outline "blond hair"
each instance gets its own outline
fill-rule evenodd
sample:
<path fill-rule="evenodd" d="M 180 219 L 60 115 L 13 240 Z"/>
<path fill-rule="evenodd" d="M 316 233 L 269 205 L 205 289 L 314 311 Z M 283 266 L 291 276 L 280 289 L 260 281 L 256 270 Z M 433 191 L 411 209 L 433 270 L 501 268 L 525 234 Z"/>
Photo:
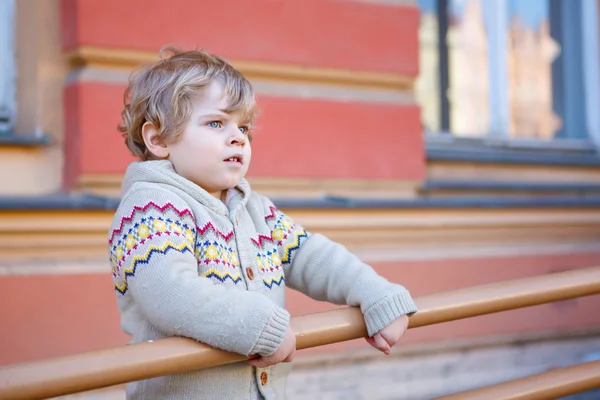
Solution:
<path fill-rule="evenodd" d="M 164 47 L 160 53 L 160 61 L 144 68 L 131 76 L 128 87 L 124 95 L 124 107 L 121 115 L 123 122 L 118 128 L 125 140 L 126 145 L 133 154 L 144 161 L 157 158 L 146 148 L 142 134 L 142 127 L 147 122 L 152 123 L 158 131 L 160 140 L 164 143 L 174 143 L 183 131 L 190 118 L 192 110 L 191 102 L 196 97 L 202 95 L 203 89 L 216 79 L 223 85 L 229 104 L 225 112 L 230 113 L 240 113 L 249 126 L 256 116 L 256 104 L 252 86 L 242 74 L 220 57 L 198 50 L 183 52 L 173 47 Z"/>

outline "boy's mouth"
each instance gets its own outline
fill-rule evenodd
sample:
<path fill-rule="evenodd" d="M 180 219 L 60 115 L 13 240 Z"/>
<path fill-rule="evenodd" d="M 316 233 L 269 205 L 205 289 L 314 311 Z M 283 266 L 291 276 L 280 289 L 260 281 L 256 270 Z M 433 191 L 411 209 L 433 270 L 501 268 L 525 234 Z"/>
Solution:
<path fill-rule="evenodd" d="M 229 163 L 233 163 L 242 164 L 243 160 L 243 158 L 241 154 L 237 154 L 225 159 L 224 161 Z"/>

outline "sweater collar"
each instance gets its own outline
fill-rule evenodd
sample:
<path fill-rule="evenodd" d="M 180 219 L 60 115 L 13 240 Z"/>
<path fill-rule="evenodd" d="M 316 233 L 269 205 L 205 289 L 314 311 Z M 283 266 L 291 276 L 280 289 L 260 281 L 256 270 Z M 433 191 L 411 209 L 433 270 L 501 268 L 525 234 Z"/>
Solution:
<path fill-rule="evenodd" d="M 217 213 L 225 215 L 237 213 L 238 209 L 246 205 L 250 196 L 251 192 L 250 186 L 246 179 L 242 179 L 237 186 L 228 190 L 225 197 L 224 202 L 216 198 L 199 186 L 187 179 L 176 173 L 171 162 L 166 160 L 154 160 L 150 161 L 133 162 L 127 169 L 122 185 L 122 193 L 123 195 L 137 182 L 156 183 L 171 186 L 180 190 L 188 194 L 204 206 L 212 210 Z"/>

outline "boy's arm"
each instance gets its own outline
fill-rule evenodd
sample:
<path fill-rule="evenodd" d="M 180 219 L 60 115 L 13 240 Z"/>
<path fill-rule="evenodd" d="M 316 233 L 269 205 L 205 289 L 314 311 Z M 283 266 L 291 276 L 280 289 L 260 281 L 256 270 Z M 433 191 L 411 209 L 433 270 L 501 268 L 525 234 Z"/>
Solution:
<path fill-rule="evenodd" d="M 281 343 L 289 325 L 289 313 L 260 293 L 241 290 L 228 290 L 223 286 L 215 285 L 210 279 L 198 276 L 197 260 L 194 254 L 197 228 L 197 223 L 186 203 L 172 194 L 161 190 L 142 190 L 134 193 L 122 202 L 111 229 L 109 246 L 117 296 L 124 296 L 128 291 L 135 305 L 154 327 L 168 335 L 189 337 L 218 348 L 246 355 L 257 354 L 268 356 L 274 353 Z"/>
<path fill-rule="evenodd" d="M 360 306 L 365 319 L 369 335 L 372 336 L 393 321 L 403 315 L 411 315 L 416 312 L 417 308 L 409 292 L 403 286 L 391 283 L 379 275 L 368 265 L 362 262 L 342 245 L 334 242 L 322 235 L 309 233 L 276 208 L 265 197 L 263 201 L 270 216 L 266 220 L 272 231 L 273 240 L 277 244 L 285 275 L 286 285 L 302 292 L 314 299 L 353 306 Z"/>

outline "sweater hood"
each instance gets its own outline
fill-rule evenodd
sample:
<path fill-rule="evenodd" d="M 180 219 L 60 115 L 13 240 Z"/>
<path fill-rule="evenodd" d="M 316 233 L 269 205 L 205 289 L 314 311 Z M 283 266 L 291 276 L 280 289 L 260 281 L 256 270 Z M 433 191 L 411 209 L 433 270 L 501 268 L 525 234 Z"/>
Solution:
<path fill-rule="evenodd" d="M 169 186 L 187 194 L 206 207 L 220 214 L 226 214 L 238 208 L 246 205 L 251 194 L 250 187 L 246 179 L 242 179 L 238 185 L 234 188 L 229 189 L 224 202 L 221 201 L 196 184 L 180 175 L 176 172 L 171 162 L 166 160 L 154 160 L 148 161 L 134 162 L 130 164 L 126 171 L 121 190 L 124 197 L 136 183 L 153 183 L 162 186 Z"/>

